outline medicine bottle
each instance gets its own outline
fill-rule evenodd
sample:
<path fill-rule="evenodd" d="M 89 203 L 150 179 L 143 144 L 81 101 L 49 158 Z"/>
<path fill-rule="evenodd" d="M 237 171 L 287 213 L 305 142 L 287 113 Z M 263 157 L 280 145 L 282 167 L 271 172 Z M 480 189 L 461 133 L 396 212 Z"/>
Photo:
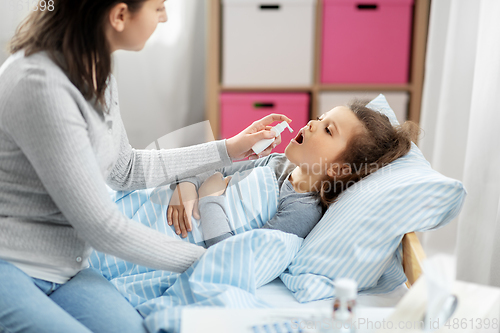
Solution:
<path fill-rule="evenodd" d="M 357 288 L 357 282 L 351 279 L 341 278 L 336 280 L 335 281 L 335 300 L 333 306 L 332 318 L 333 320 L 332 324 L 333 328 L 332 332 L 337 333 L 352 333 L 356 332 L 354 323 L 355 323 Z"/>

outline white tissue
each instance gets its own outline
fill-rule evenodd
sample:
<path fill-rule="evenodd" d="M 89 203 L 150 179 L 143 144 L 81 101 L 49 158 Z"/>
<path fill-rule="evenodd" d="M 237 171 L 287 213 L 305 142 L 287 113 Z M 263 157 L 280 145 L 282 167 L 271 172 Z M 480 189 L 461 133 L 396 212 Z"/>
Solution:
<path fill-rule="evenodd" d="M 450 307 L 453 303 L 452 293 L 452 289 L 455 281 L 456 263 L 454 257 L 447 255 L 441 254 L 425 260 L 422 264 L 423 271 L 427 286 L 427 309 L 425 321 L 426 331 L 429 332 L 444 326 L 450 315 Z"/>

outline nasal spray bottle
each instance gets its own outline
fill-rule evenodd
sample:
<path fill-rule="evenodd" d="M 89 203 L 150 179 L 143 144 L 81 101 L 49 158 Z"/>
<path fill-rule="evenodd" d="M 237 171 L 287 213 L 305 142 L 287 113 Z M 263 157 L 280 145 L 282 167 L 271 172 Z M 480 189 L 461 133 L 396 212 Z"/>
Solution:
<path fill-rule="evenodd" d="M 257 155 L 267 148 L 273 143 L 275 139 L 273 138 L 269 138 L 271 139 L 264 139 L 256 143 L 252 148 L 252 149 Z M 286 121 L 282 121 L 282 122 L 271 128 L 270 130 L 275 133 L 275 137 L 276 137 L 281 134 L 287 126 L 291 134 L 292 132 L 293 134 L 293 130 Z"/>

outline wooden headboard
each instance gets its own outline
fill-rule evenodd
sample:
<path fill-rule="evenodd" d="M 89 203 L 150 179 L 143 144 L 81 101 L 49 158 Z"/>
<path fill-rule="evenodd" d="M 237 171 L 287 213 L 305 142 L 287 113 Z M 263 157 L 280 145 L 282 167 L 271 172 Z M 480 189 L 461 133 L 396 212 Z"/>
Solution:
<path fill-rule="evenodd" d="M 408 280 L 405 284 L 410 288 L 420 276 L 422 272 L 422 263 L 426 256 L 423 249 L 421 244 L 417 236 L 414 232 L 405 234 L 402 240 L 403 250 L 403 268 L 406 276 Z"/>

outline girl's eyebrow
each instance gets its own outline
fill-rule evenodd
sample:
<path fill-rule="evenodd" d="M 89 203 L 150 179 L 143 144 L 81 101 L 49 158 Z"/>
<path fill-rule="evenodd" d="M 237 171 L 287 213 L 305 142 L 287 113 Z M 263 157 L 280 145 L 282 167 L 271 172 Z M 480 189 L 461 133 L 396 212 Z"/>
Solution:
<path fill-rule="evenodd" d="M 340 131 L 339 131 L 337 126 L 335 122 L 334 122 L 332 119 L 331 124 L 334 124 L 332 125 L 336 128 L 335 129 L 339 134 L 340 136 Z"/>
<path fill-rule="evenodd" d="M 330 122 L 331 125 L 332 123 L 334 127 L 337 132 L 340 136 L 340 131 L 339 131 L 337 126 L 335 122 L 332 119 Z M 322 121 L 324 117 L 325 114 L 322 114 L 319 118 L 320 121 Z"/>
<path fill-rule="evenodd" d="M 335 132 L 336 130 L 338 134 L 339 132 L 339 136 L 340 134 L 339 128 L 338 128 L 336 123 L 332 120 L 330 120 L 330 124 L 329 122 L 328 126 L 333 125 L 334 128 L 335 126 Z"/>

